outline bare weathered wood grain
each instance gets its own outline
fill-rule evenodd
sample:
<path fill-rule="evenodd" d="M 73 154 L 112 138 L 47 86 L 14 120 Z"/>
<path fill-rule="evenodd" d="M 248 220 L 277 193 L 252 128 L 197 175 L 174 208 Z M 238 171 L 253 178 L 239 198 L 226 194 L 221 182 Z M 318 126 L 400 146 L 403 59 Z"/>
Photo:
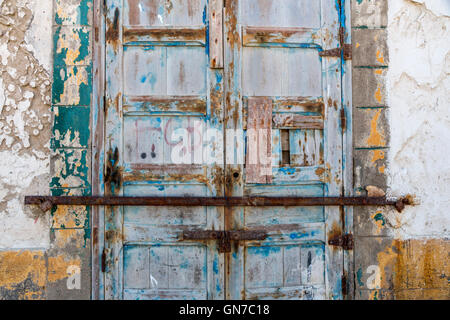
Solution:
<path fill-rule="evenodd" d="M 223 54 L 224 56 L 223 47 L 223 0 L 209 0 L 210 27 L 209 34 L 210 56 L 210 68 L 216 69 L 223 68 Z"/>
<path fill-rule="evenodd" d="M 271 159 L 272 153 L 271 141 L 272 137 L 272 99 L 261 97 L 256 97 L 254 98 L 249 98 L 248 107 L 248 114 L 247 133 L 248 139 L 247 144 L 246 167 L 246 183 L 271 183 L 272 177 L 271 167 L 272 163 Z"/>

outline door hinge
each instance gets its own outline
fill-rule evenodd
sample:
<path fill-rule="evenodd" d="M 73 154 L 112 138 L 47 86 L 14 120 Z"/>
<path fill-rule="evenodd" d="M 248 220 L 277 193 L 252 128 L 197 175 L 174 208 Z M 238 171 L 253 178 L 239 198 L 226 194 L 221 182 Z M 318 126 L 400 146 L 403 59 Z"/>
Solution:
<path fill-rule="evenodd" d="M 339 41 L 339 48 L 337 48 L 326 50 L 319 52 L 319 56 L 324 57 L 339 57 L 343 56 L 344 60 L 351 60 L 352 58 L 352 45 L 350 44 L 345 44 L 345 28 L 341 26 L 339 29 L 338 39 Z"/>
<path fill-rule="evenodd" d="M 333 246 L 337 246 L 341 247 L 345 250 L 353 250 L 354 246 L 353 234 L 346 234 L 344 235 L 338 236 L 329 240 L 328 243 L 329 245 Z"/>
<path fill-rule="evenodd" d="M 352 45 L 350 44 L 345 44 L 340 48 L 336 48 L 328 50 L 324 50 L 319 53 L 319 56 L 324 57 L 341 57 L 341 53 L 343 50 L 343 56 L 344 60 L 351 60 L 352 58 Z"/>

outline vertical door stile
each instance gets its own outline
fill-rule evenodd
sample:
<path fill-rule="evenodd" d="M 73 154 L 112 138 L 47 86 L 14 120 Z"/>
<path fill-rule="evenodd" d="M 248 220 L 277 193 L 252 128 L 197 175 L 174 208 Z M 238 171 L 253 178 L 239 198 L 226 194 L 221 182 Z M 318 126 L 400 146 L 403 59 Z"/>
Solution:
<path fill-rule="evenodd" d="M 122 59 L 123 54 L 122 37 L 122 0 L 106 0 L 106 15 L 106 89 L 105 110 L 106 136 L 105 151 L 106 155 L 105 160 L 105 194 L 118 196 L 123 195 L 122 188 L 121 170 L 122 164 L 122 141 L 123 137 L 122 130 L 122 92 L 123 88 Z M 122 299 L 123 293 L 122 273 L 123 269 L 123 221 L 122 212 L 123 208 L 119 206 L 105 207 L 105 246 L 106 250 L 105 295 L 105 299 Z"/>
<path fill-rule="evenodd" d="M 353 196 L 353 158 L 351 152 L 353 146 L 352 133 L 353 132 L 352 123 L 352 64 L 352 60 L 342 60 L 342 105 L 345 123 L 342 127 L 343 135 L 343 164 L 344 188 L 345 196 Z M 350 300 L 354 298 L 354 282 L 351 276 L 354 272 L 353 262 L 354 260 L 354 250 L 344 251 L 344 275 L 347 274 L 347 296 L 342 298 Z M 344 41 L 347 45 L 352 43 L 351 32 L 351 1 L 341 1 L 342 5 L 341 10 L 341 26 L 345 31 Z M 344 234 L 353 234 L 353 207 L 344 207 L 345 211 L 345 227 Z"/>
<path fill-rule="evenodd" d="M 242 43 L 242 31 L 239 23 L 240 19 L 239 0 L 227 0 L 225 4 L 224 15 L 224 41 L 225 45 L 224 52 L 225 73 L 226 77 L 225 88 L 225 156 L 225 197 L 236 197 L 243 196 L 243 180 L 244 168 L 243 163 L 245 148 L 242 139 L 239 139 L 239 133 L 243 129 L 242 122 L 243 117 L 241 83 Z M 240 299 L 244 281 L 243 251 L 241 246 L 234 242 L 232 249 L 233 253 L 225 253 L 225 281 L 226 299 Z M 243 226 L 241 222 L 244 212 L 242 207 L 225 207 L 225 230 L 241 229 Z"/>
<path fill-rule="evenodd" d="M 342 196 L 343 175 L 342 174 L 342 136 L 340 128 L 341 88 L 341 59 L 338 57 L 322 57 L 323 88 L 325 107 L 325 127 L 324 136 L 325 164 L 328 169 L 328 182 L 325 196 Z M 343 234 L 343 207 L 325 207 L 325 225 L 326 231 L 325 246 L 327 298 L 331 300 L 342 299 L 343 248 L 339 247 L 335 247 L 328 245 L 328 241 L 332 238 Z M 322 50 L 328 50 L 340 47 L 340 38 L 339 34 L 340 18 L 340 9 L 337 2 L 332 6 L 329 0 L 322 0 L 322 27 L 323 33 Z M 330 34 L 326 35 L 327 30 Z"/>
<path fill-rule="evenodd" d="M 205 22 L 209 25 L 209 48 L 208 89 L 207 129 L 205 133 L 205 137 L 206 141 L 203 161 L 207 163 L 208 176 L 213 183 L 210 186 L 211 196 L 218 197 L 224 197 L 224 162 L 223 164 L 224 139 L 223 135 L 224 129 L 223 125 L 224 119 L 224 84 L 225 76 L 223 68 L 223 0 L 209 0 L 208 7 L 209 17 L 209 21 Z M 224 255 L 219 252 L 218 241 L 208 240 L 209 254 L 208 269 L 210 270 L 208 299 L 215 300 L 223 300 L 225 292 L 224 287 Z M 209 214 L 208 230 L 224 230 L 224 207 L 208 207 Z M 212 160 L 208 159 L 212 151 L 216 157 Z"/>

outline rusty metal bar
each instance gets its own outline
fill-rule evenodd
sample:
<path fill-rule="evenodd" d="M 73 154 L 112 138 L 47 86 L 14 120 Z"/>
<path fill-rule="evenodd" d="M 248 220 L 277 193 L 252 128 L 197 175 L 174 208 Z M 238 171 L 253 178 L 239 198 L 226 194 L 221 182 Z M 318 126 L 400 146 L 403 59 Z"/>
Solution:
<path fill-rule="evenodd" d="M 257 196 L 237 197 L 144 197 L 95 196 L 25 196 L 25 205 L 39 205 L 44 212 L 58 205 L 75 205 L 98 206 L 211 206 L 236 207 L 240 206 L 253 207 L 283 206 L 287 207 L 298 206 L 393 206 L 400 212 L 404 209 L 406 205 L 413 205 L 412 200 L 408 197 L 396 199 L 388 199 L 384 197 L 263 197 Z"/>
<path fill-rule="evenodd" d="M 259 230 L 234 230 L 226 231 L 204 230 L 191 230 L 189 231 L 184 231 L 182 237 L 183 240 L 218 240 L 218 244 L 219 252 L 223 253 L 227 252 L 231 252 L 231 241 L 261 240 L 265 240 L 268 236 L 267 232 Z"/>

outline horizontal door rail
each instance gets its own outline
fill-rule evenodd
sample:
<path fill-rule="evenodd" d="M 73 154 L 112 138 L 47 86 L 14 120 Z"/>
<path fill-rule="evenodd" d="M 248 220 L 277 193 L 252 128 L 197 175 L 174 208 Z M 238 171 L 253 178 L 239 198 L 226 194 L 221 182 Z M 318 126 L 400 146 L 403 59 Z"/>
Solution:
<path fill-rule="evenodd" d="M 222 206 L 226 207 L 231 206 L 240 207 L 238 206 L 255 207 L 282 206 L 288 207 L 297 206 L 393 206 L 400 212 L 404 209 L 406 205 L 413 205 L 412 201 L 410 197 L 395 199 L 388 199 L 384 197 L 263 197 L 259 196 L 237 197 L 152 197 L 131 197 L 109 196 L 25 196 L 25 205 L 38 205 L 44 212 L 58 205 L 75 205 L 98 206 Z"/>

